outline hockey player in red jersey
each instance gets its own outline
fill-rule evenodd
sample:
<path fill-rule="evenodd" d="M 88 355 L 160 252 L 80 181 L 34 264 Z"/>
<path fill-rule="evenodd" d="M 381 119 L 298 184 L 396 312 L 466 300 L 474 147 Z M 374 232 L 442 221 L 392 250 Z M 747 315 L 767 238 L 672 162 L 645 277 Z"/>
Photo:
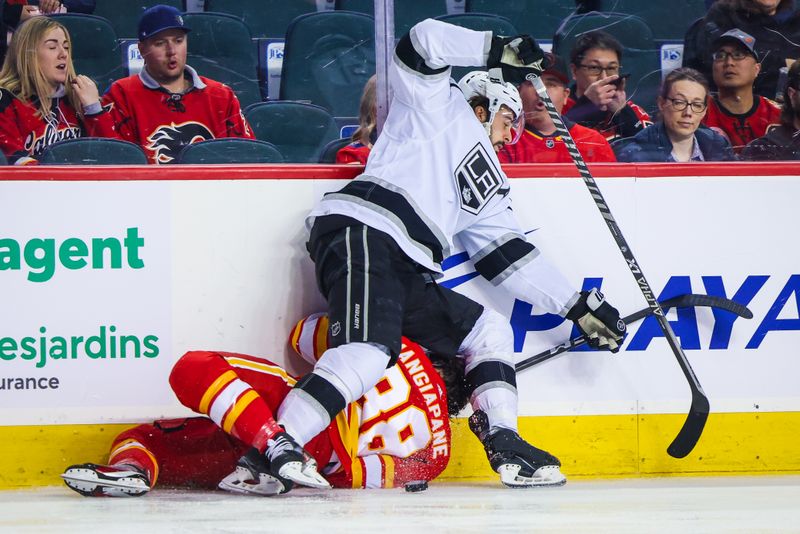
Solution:
<path fill-rule="evenodd" d="M 173 163 L 184 146 L 205 140 L 224 137 L 255 138 L 242 113 L 239 101 L 233 91 L 226 85 L 201 76 L 186 63 L 188 34 L 190 30 L 185 24 L 178 10 L 170 6 L 158 5 L 145 11 L 140 19 L 138 28 L 139 48 L 144 60 L 144 68 L 140 73 L 114 82 L 104 98 L 104 102 L 111 105 L 118 135 L 122 139 L 138 144 L 144 149 L 151 163 L 162 164 Z"/>
<path fill-rule="evenodd" d="M 572 163 L 571 158 L 561 137 L 557 132 L 554 124 L 530 81 L 525 81 L 518 87 L 525 116 L 525 130 L 516 144 L 507 145 L 497 154 L 501 163 Z M 586 162 L 615 162 L 616 158 L 608 142 L 600 133 L 563 118 L 577 147 Z M 556 109 L 560 114 L 569 95 L 567 72 L 556 55 L 548 55 L 549 65 L 542 73 L 541 78 Z"/>
<path fill-rule="evenodd" d="M 0 75 L 0 148 L 10 163 L 18 165 L 36 164 L 41 153 L 50 145 L 59 141 L 84 136 L 115 136 L 113 122 L 109 113 L 101 107 L 97 87 L 89 77 L 75 74 L 71 57 L 71 41 L 67 29 L 57 21 L 44 17 L 34 17 L 21 26 L 13 35 L 7 57 Z"/>
<path fill-rule="evenodd" d="M 210 417 L 161 421 L 127 430 L 115 438 L 107 465 L 84 464 L 68 467 L 63 476 L 68 486 L 86 496 L 134 496 L 144 494 L 156 484 L 226 489 L 235 492 L 265 494 L 284 493 L 293 487 L 292 481 L 271 475 L 263 453 L 267 442 L 281 432 L 272 415 L 297 380 L 269 360 L 231 353 L 191 351 L 178 361 L 169 380 L 183 404 Z M 403 486 L 408 481 L 431 481 L 446 468 L 450 455 L 450 431 L 448 415 L 455 415 L 466 403 L 463 386 L 463 361 L 437 359 L 436 369 L 420 346 L 404 338 L 399 364 L 389 369 L 375 387 L 340 414 L 331 425 L 305 446 L 334 488 L 387 488 Z M 327 317 L 318 313 L 298 323 L 290 338 L 292 348 L 313 363 L 327 348 Z"/>

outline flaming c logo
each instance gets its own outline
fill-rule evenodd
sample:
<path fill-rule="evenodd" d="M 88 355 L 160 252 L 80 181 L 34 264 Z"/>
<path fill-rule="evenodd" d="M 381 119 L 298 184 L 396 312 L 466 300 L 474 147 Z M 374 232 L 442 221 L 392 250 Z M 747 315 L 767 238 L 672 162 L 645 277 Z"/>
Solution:
<path fill-rule="evenodd" d="M 148 145 L 144 148 L 155 153 L 154 158 L 157 163 L 162 164 L 173 162 L 177 157 L 180 152 L 185 146 L 205 140 L 213 139 L 214 137 L 210 130 L 204 125 L 197 122 L 190 121 L 177 125 L 173 123 L 172 124 L 159 126 L 151 135 L 147 137 Z"/>

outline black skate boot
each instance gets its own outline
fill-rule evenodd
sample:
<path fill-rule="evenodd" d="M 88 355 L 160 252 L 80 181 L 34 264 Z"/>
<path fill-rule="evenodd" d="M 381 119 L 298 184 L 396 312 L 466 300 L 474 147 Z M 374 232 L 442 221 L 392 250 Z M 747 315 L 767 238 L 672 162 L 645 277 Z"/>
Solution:
<path fill-rule="evenodd" d="M 265 455 L 270 465 L 270 472 L 274 477 L 288 479 L 300 485 L 323 489 L 331 489 L 330 484 L 318 473 L 316 461 L 285 431 L 276 434 L 268 440 Z"/>
<path fill-rule="evenodd" d="M 469 420 L 470 429 L 477 435 L 483 444 L 492 469 L 500 475 L 503 484 L 512 488 L 519 488 L 545 486 L 559 486 L 566 483 L 566 479 L 560 470 L 560 461 L 554 456 L 545 451 L 532 446 L 521 438 L 517 432 L 502 428 L 489 432 L 488 418 L 485 413 L 479 410 L 472 415 Z"/>
<path fill-rule="evenodd" d="M 91 497 L 123 497 L 142 496 L 150 490 L 150 481 L 144 472 L 134 466 L 108 466 L 88 463 L 69 466 L 61 476 L 68 487 L 84 496 Z"/>

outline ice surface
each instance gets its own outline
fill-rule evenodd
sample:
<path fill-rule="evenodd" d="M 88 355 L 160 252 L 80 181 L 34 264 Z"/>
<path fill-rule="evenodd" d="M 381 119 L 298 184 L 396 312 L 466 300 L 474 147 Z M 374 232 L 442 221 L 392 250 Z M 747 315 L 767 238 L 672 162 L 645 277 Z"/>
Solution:
<path fill-rule="evenodd" d="M 84 498 L 64 487 L 0 492 L 0 532 L 98 532 L 134 532 L 138 533 L 183 532 L 202 533 L 275 532 L 328 534 L 338 532 L 381 534 L 388 532 L 411 532 L 415 534 L 450 532 L 549 532 L 680 533 L 730 532 L 751 533 L 800 532 L 800 476 L 768 477 L 672 478 L 595 481 L 570 481 L 565 487 L 514 490 L 490 483 L 432 483 L 426 492 L 408 493 L 400 490 L 319 490 L 299 489 L 281 497 L 261 498 L 215 492 L 157 489 L 144 497 L 123 499 Z"/>

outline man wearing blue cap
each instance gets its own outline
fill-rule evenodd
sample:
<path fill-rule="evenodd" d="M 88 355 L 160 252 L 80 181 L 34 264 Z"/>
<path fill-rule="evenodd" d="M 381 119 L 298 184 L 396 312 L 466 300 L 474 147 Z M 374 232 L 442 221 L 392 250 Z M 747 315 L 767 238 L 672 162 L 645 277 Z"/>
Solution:
<path fill-rule="evenodd" d="M 139 49 L 144 59 L 144 69 L 138 74 L 116 81 L 104 97 L 104 104 L 111 105 L 119 138 L 139 144 L 145 151 L 151 163 L 162 164 L 174 162 L 183 146 L 205 140 L 223 137 L 255 138 L 242 114 L 240 103 L 232 90 L 224 84 L 199 76 L 193 68 L 186 64 L 188 28 L 178 10 L 170 6 L 156 5 L 143 13 L 138 26 Z"/>
<path fill-rule="evenodd" d="M 780 124 L 780 108 L 777 103 L 765 97 L 754 94 L 754 83 L 761 70 L 754 37 L 735 27 L 722 35 L 714 42 L 712 70 L 713 80 L 719 92 L 709 102 L 708 109 L 703 123 L 728 139 L 736 153 L 740 152 L 747 144 Z"/>

